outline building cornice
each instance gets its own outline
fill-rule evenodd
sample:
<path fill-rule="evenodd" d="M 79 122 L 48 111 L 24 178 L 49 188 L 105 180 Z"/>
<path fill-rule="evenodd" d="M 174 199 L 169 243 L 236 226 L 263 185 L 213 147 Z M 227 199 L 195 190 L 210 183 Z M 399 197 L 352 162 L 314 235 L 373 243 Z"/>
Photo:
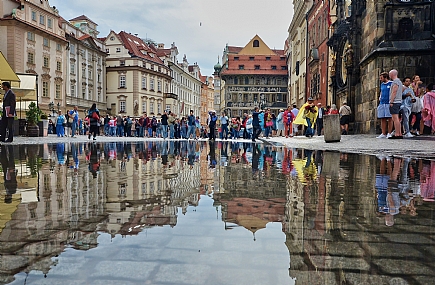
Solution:
<path fill-rule="evenodd" d="M 12 26 L 16 24 L 14 23 L 18 23 L 24 25 L 24 26 L 32 28 L 40 32 L 47 34 L 48 36 L 64 42 L 65 43 L 67 42 L 66 38 L 56 34 L 48 31 L 49 30 L 43 29 L 41 28 L 28 22 L 18 18 L 0 18 L 0 26 Z"/>
<path fill-rule="evenodd" d="M 161 73 L 158 72 L 144 67 L 138 66 L 106 66 L 106 73 L 113 71 L 120 72 L 135 71 L 139 71 L 148 73 L 154 75 L 163 77 L 169 80 L 171 80 L 173 79 L 170 75 Z"/>

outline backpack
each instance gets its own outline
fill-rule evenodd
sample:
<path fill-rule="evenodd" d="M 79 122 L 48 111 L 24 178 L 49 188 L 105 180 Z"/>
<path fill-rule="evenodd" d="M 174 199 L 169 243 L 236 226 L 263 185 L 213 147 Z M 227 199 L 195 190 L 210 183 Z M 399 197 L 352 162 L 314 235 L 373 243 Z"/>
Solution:
<path fill-rule="evenodd" d="M 293 120 L 293 116 L 294 116 L 292 112 L 288 112 L 287 115 L 286 121 L 285 121 L 287 125 L 291 125 L 290 124 Z"/>

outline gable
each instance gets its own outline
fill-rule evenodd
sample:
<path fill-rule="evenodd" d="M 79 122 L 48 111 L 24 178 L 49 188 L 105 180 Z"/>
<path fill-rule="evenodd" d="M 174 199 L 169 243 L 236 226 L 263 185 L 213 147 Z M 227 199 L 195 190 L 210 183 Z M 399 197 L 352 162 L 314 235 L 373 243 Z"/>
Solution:
<path fill-rule="evenodd" d="M 105 40 L 105 44 L 106 46 L 115 45 L 123 45 L 123 44 L 119 38 L 119 36 L 113 31 L 111 31 L 108 36 L 107 36 Z"/>
<path fill-rule="evenodd" d="M 276 53 L 270 49 L 258 35 L 255 36 L 255 37 L 251 39 L 249 43 L 237 54 L 241 55 L 276 55 Z"/>

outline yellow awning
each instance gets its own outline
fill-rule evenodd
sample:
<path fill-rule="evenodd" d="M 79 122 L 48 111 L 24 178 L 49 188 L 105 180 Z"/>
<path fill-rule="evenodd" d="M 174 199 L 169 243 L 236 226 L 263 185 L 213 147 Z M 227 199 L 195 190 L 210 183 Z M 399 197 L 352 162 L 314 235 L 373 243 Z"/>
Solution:
<path fill-rule="evenodd" d="M 21 81 L 17 87 L 12 87 L 12 88 L 14 92 L 17 97 L 17 101 L 35 101 L 37 100 L 36 91 L 36 76 L 32 74 L 18 74 L 19 80 Z"/>
<path fill-rule="evenodd" d="M 0 81 L 17 81 L 19 82 L 20 80 L 11 67 L 4 56 L 0 50 Z"/>

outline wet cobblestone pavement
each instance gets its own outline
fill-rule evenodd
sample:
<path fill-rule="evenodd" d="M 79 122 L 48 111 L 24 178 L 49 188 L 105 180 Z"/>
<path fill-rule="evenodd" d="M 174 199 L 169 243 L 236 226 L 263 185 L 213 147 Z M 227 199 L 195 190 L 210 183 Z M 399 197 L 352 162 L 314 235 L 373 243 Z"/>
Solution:
<path fill-rule="evenodd" d="M 319 138 L 272 139 L 256 144 L 237 142 L 172 141 L 128 139 L 100 137 L 97 142 L 87 142 L 85 137 L 73 138 L 17 138 L 14 143 L 0 146 L 2 176 L 0 186 L 0 284 L 412 284 L 435 284 L 435 160 L 414 158 L 412 153 L 400 149 L 405 146 L 428 152 L 433 141 L 409 140 L 394 143 L 365 136 L 344 136 L 341 143 L 327 145 Z"/>

